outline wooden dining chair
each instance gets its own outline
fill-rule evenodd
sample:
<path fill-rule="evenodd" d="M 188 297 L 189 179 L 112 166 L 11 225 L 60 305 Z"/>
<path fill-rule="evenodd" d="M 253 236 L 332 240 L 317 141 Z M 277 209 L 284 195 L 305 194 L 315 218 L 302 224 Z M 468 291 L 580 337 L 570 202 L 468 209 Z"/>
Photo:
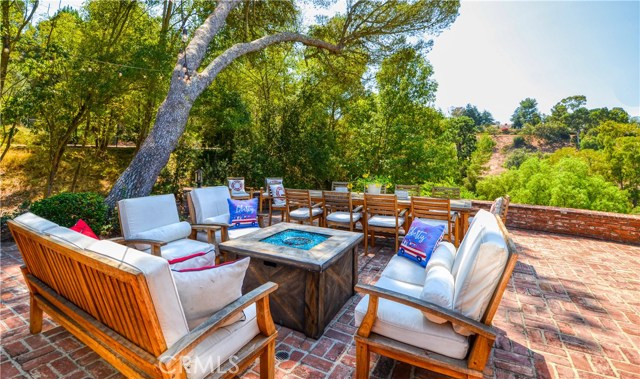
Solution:
<path fill-rule="evenodd" d="M 269 204 L 269 221 L 268 225 L 271 226 L 272 224 L 272 217 L 274 211 L 279 211 L 282 216 L 282 220 L 286 219 L 285 215 L 286 207 L 286 199 L 284 194 L 276 194 L 272 193 L 271 189 L 271 185 L 276 185 L 278 184 L 283 185 L 283 178 L 279 177 L 269 177 L 265 179 L 265 184 L 264 191 L 260 191 L 259 213 L 262 213 L 263 203 L 264 200 L 267 200 Z"/>
<path fill-rule="evenodd" d="M 356 223 L 360 222 L 366 236 L 365 226 L 362 220 L 362 205 L 354 208 L 351 193 L 347 192 L 329 191 L 323 191 L 323 203 L 326 227 L 340 227 L 347 228 L 351 231 L 354 231 Z"/>
<path fill-rule="evenodd" d="M 399 209 L 396 194 L 388 195 L 377 195 L 365 194 L 363 208 L 365 220 L 365 254 L 367 251 L 367 241 L 369 234 L 371 237 L 371 247 L 375 246 L 375 232 L 390 234 L 394 235 L 395 239 L 395 250 L 397 251 L 399 247 L 399 237 L 401 233 L 405 232 L 405 214 L 408 209 Z"/>
<path fill-rule="evenodd" d="M 314 220 L 318 219 L 319 226 L 324 226 L 324 214 L 322 206 L 322 203 L 312 203 L 311 196 L 309 190 L 289 189 L 285 189 L 286 203 L 286 221 L 290 222 L 292 219 L 300 223 L 307 222 L 312 225 Z"/>
<path fill-rule="evenodd" d="M 458 231 L 456 223 L 458 219 L 451 211 L 450 200 L 426 197 L 412 197 L 411 201 L 410 216 L 411 222 L 416 218 L 418 218 L 425 223 L 435 226 L 437 225 L 441 225 L 445 226 L 445 235 L 448 241 L 452 242 L 456 246 L 458 246 L 458 236 L 453 233 Z"/>
<path fill-rule="evenodd" d="M 460 187 L 444 187 L 436 186 L 432 188 L 432 192 L 431 196 L 434 198 L 455 199 L 461 199 L 460 192 Z"/>
<path fill-rule="evenodd" d="M 420 196 L 420 185 L 409 185 L 397 184 L 395 188 L 395 192 L 398 196 L 400 200 L 401 197 L 399 192 L 401 192 L 405 191 L 408 197 L 416 196 Z"/>
<path fill-rule="evenodd" d="M 245 181 L 244 177 L 227 177 L 227 185 L 230 192 L 231 198 L 243 200 L 251 198 L 251 188 L 248 192 L 245 186 Z"/>

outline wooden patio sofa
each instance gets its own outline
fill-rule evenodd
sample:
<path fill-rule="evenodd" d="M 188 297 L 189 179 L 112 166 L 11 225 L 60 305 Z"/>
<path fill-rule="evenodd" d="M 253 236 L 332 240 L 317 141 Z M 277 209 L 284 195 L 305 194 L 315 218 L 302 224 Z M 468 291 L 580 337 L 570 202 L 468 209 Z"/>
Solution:
<path fill-rule="evenodd" d="M 235 377 L 260 357 L 260 378 L 274 378 L 275 340 L 277 333 L 271 317 L 268 295 L 277 289 L 277 285 L 269 282 L 242 296 L 190 330 L 166 259 L 136 250 L 107 240 L 97 241 L 34 215 L 27 213 L 7 222 L 24 261 L 22 272 L 30 293 L 30 330 L 34 335 L 42 331 L 43 311 L 128 378 L 172 378 L 206 379 Z"/>

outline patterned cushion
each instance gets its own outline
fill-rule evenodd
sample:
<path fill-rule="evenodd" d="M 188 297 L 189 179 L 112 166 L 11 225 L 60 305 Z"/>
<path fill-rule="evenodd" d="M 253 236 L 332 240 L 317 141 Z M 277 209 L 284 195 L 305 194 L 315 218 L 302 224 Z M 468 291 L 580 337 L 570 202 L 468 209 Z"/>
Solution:
<path fill-rule="evenodd" d="M 282 206 L 286 205 L 285 190 L 282 184 L 275 184 L 270 186 L 270 190 L 273 197 L 273 205 L 278 206 Z"/>
<path fill-rule="evenodd" d="M 246 194 L 245 189 L 244 179 L 235 179 L 233 180 L 229 180 L 228 186 L 231 191 L 232 195 L 244 195 Z"/>
<path fill-rule="evenodd" d="M 429 225 L 416 218 L 412 223 L 410 228 L 407 234 L 403 240 L 399 250 L 398 255 L 409 259 L 416 262 L 422 266 L 425 267 L 437 245 L 442 239 L 444 234 L 444 226 L 440 225 L 434 226 Z"/>
<path fill-rule="evenodd" d="M 250 200 L 237 200 L 227 199 L 230 213 L 229 220 L 230 228 L 258 227 L 257 215 L 258 209 L 258 199 L 255 198 Z"/>

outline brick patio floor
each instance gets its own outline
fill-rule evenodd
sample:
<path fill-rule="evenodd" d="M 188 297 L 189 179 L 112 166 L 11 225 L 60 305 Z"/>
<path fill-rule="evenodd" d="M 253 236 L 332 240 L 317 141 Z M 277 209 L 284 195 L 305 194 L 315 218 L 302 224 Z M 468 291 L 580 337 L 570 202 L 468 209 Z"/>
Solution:
<path fill-rule="evenodd" d="M 501 334 L 495 344 L 491 359 L 485 371 L 485 378 L 640 378 L 640 247 L 573 237 L 513 229 L 512 234 L 520 253 L 520 259 L 494 321 Z M 0 378 L 117 378 L 121 377 L 112 367 L 63 329 L 48 319 L 44 323 L 44 333 L 31 336 L 28 331 L 28 293 L 19 270 L 21 259 L 15 245 L 9 243 L 2 246 L 1 262 L 2 300 L 0 324 L 2 343 L 0 354 Z M 342 309 L 319 340 L 306 339 L 303 334 L 280 327 L 276 351 L 289 352 L 289 359 L 277 362 L 276 378 L 345 378 L 354 376 L 355 350 L 352 337 L 355 332 L 353 310 L 360 296 L 354 296 Z M 376 357 L 371 371 L 374 378 L 441 378 L 422 370 L 385 358 Z M 378 239 L 380 245 L 369 251 L 372 256 L 360 256 L 360 282 L 374 283 L 392 254 L 391 246 Z M 257 371 L 251 369 L 244 373 L 243 378 L 258 378 Z"/>

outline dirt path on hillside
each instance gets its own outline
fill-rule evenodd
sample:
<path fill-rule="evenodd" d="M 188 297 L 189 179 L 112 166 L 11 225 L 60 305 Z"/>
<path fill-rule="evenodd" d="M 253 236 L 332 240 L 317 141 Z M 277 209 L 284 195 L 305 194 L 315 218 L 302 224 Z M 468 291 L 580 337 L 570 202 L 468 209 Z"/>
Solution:
<path fill-rule="evenodd" d="M 508 151 L 506 151 L 506 147 L 512 144 L 513 142 L 514 135 L 495 135 L 491 136 L 496 143 L 496 145 L 493 150 L 493 153 L 488 163 L 487 167 L 488 167 L 487 171 L 483 173 L 483 176 L 489 176 L 498 175 L 503 172 L 507 170 L 504 166 Z"/>

